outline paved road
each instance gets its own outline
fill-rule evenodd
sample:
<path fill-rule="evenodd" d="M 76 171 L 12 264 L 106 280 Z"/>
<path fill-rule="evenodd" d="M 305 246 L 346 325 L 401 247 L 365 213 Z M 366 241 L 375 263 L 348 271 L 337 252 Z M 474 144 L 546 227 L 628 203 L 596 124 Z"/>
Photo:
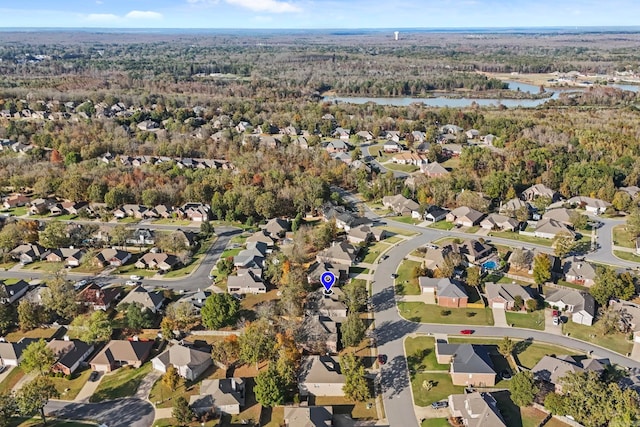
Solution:
<path fill-rule="evenodd" d="M 94 420 L 109 427 L 148 427 L 153 424 L 155 412 L 153 406 L 148 402 L 139 399 L 131 398 L 117 400 L 100 403 L 77 403 L 54 400 L 49 402 L 45 407 L 45 412 L 49 414 L 54 414 L 59 418 L 75 420 Z"/>
<path fill-rule="evenodd" d="M 369 152 L 369 144 L 363 144 L 359 146 L 361 149 L 363 158 L 369 156 L 373 157 L 373 160 L 370 161 L 370 163 L 376 166 L 381 174 L 383 174 L 390 170 L 386 168 L 374 158 L 378 157 L 377 156 L 377 151 L 374 155 Z M 393 171 L 394 177 L 399 178 L 403 177 L 407 177 L 411 174 L 405 172 L 399 171 Z"/>
<path fill-rule="evenodd" d="M 145 279 L 141 282 L 146 286 L 168 287 L 176 291 L 193 291 L 199 289 L 205 289 L 211 285 L 211 281 L 208 277 L 212 268 L 216 264 L 232 237 L 240 233 L 240 229 L 232 227 L 216 227 L 216 231 L 218 238 L 208 250 L 198 267 L 193 271 L 191 275 L 181 278 L 173 279 Z M 0 278 L 17 278 L 27 280 L 41 279 L 49 276 L 49 274 L 26 270 L 18 271 L 6 271 L 0 272 Z M 116 276 L 98 276 L 97 281 L 105 285 L 116 284 L 121 284 L 124 280 Z M 97 278 L 92 275 L 88 275 L 80 273 L 75 273 L 70 269 L 67 276 L 73 280 L 80 280 L 82 279 L 93 280 Z"/>

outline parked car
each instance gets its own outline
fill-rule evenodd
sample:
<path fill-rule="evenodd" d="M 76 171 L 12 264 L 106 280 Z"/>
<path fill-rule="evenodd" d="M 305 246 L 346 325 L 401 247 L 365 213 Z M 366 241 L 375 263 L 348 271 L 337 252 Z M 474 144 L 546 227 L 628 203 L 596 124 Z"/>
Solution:
<path fill-rule="evenodd" d="M 382 365 L 386 364 L 387 360 L 387 356 L 383 354 L 378 354 L 377 359 L 378 363 L 381 365 Z"/>
<path fill-rule="evenodd" d="M 511 380 L 512 376 L 510 372 L 508 370 L 504 370 L 500 372 L 500 377 L 504 380 Z"/>
<path fill-rule="evenodd" d="M 559 319 L 560 321 L 559 317 L 555 316 L 554 316 L 552 320 L 553 321 L 553 325 L 555 326 L 559 325 Z"/>
<path fill-rule="evenodd" d="M 0 365 L 0 373 L 4 372 L 5 368 L 6 370 L 6 365 Z"/>
<path fill-rule="evenodd" d="M 392 279 L 394 279 L 398 277 L 398 275 L 394 273 L 392 273 L 391 276 Z"/>
<path fill-rule="evenodd" d="M 469 329 L 464 329 L 466 330 L 461 330 L 460 333 L 464 335 L 470 335 L 474 333 L 474 331 Z"/>
<path fill-rule="evenodd" d="M 433 402 L 431 405 L 432 408 L 435 409 L 447 408 L 449 404 L 448 405 L 448 401 L 439 401 L 437 402 Z"/>
<path fill-rule="evenodd" d="M 131 275 L 130 278 L 132 281 L 138 281 L 142 280 L 142 277 L 137 275 Z"/>
<path fill-rule="evenodd" d="M 89 378 L 89 381 L 94 382 L 98 379 L 99 375 L 99 372 L 95 371 L 92 371 Z"/>

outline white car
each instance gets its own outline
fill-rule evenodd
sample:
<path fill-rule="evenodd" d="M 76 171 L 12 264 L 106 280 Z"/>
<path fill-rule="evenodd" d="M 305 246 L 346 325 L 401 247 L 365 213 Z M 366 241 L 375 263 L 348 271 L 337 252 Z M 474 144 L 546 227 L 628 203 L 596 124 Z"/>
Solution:
<path fill-rule="evenodd" d="M 553 325 L 555 326 L 559 325 L 559 317 L 555 316 L 553 318 Z"/>
<path fill-rule="evenodd" d="M 129 280 L 125 282 L 125 285 L 130 286 L 135 286 L 139 284 L 140 282 L 133 280 Z"/>
<path fill-rule="evenodd" d="M 142 280 L 142 277 L 137 275 L 131 275 L 130 278 L 132 281 L 138 281 Z"/>

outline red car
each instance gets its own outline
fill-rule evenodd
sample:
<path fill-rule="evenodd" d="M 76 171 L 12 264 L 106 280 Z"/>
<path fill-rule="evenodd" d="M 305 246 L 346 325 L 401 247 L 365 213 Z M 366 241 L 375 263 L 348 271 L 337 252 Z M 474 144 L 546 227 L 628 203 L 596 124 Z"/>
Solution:
<path fill-rule="evenodd" d="M 461 330 L 460 333 L 464 335 L 469 335 L 473 334 L 474 331 L 473 330 L 465 329 L 466 330 Z"/>

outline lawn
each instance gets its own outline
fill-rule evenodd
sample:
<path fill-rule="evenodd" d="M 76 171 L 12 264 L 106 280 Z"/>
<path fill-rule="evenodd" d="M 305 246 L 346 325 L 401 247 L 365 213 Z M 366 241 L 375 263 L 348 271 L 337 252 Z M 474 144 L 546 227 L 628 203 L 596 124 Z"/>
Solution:
<path fill-rule="evenodd" d="M 40 261 L 32 263 L 28 264 L 22 267 L 22 270 L 26 270 L 43 272 L 50 273 L 55 273 L 65 268 L 63 262 L 56 262 Z"/>
<path fill-rule="evenodd" d="M 158 408 L 171 408 L 175 399 L 180 396 L 184 396 L 189 401 L 190 396 L 198 394 L 200 388 L 199 384 L 195 385 L 189 381 L 172 390 L 165 386 L 160 377 L 153 386 L 149 396 L 149 401 L 153 403 Z M 205 371 L 205 375 L 210 370 L 212 373 L 216 368 L 212 367 Z"/>
<path fill-rule="evenodd" d="M 464 390 L 464 386 L 453 386 L 450 375 L 447 373 L 419 373 L 412 376 L 411 382 L 415 404 L 419 406 L 428 406 L 437 401 L 447 399 L 450 394 L 461 394 Z M 434 385 L 432 389 L 426 392 L 422 385 L 425 381 L 433 381 Z"/>
<path fill-rule="evenodd" d="M 385 239 L 384 238 L 384 242 L 390 245 L 396 244 L 405 240 L 401 238 L 396 236 L 392 236 Z"/>
<path fill-rule="evenodd" d="M 429 419 L 424 419 L 421 424 L 421 427 L 450 427 L 450 425 L 447 418 L 431 418 Z"/>
<path fill-rule="evenodd" d="M 180 425 L 175 418 L 164 418 L 162 419 L 154 420 L 153 427 L 174 427 Z M 215 419 L 217 420 L 212 420 L 202 424 L 200 422 L 196 421 L 187 424 L 187 426 L 192 427 L 200 426 L 211 427 L 218 426 L 220 421 L 219 419 Z"/>
<path fill-rule="evenodd" d="M 613 244 L 616 246 L 631 248 L 635 249 L 635 240 L 632 236 L 632 234 L 628 232 L 625 225 L 619 225 L 612 228 L 612 234 Z"/>
<path fill-rule="evenodd" d="M 16 342 L 23 338 L 35 338 L 37 339 L 42 338 L 48 340 L 55 335 L 59 328 L 52 327 L 54 328 L 39 328 L 24 332 L 20 331 L 11 332 L 5 336 L 6 340 L 9 342 Z"/>
<path fill-rule="evenodd" d="M 164 219 L 160 219 L 152 221 L 152 224 L 169 225 L 185 226 L 189 226 L 191 223 L 191 221 L 182 219 L 168 218 Z"/>
<path fill-rule="evenodd" d="M 116 268 L 113 273 L 113 275 L 127 275 L 125 276 L 133 275 L 137 275 L 143 277 L 150 277 L 156 275 L 157 273 L 156 271 L 136 268 L 134 264 L 129 264 Z"/>
<path fill-rule="evenodd" d="M 19 367 L 12 367 L 11 370 L 0 384 L 0 391 L 7 391 L 12 390 L 15 385 L 23 378 L 25 374 L 23 370 Z"/>
<path fill-rule="evenodd" d="M 557 285 L 569 288 L 576 289 L 582 291 L 589 291 L 587 290 L 589 289 L 582 285 L 572 283 L 562 280 L 558 280 Z"/>
<path fill-rule="evenodd" d="M 71 214 L 67 214 L 65 215 L 61 215 L 56 217 L 57 220 L 66 221 L 73 220 L 77 218 L 77 215 Z"/>
<path fill-rule="evenodd" d="M 262 417 L 262 421 L 266 423 L 266 416 L 268 415 L 269 422 L 263 425 L 266 427 L 279 427 L 284 425 L 284 407 L 278 406 L 270 409 L 265 407 L 263 410 Z"/>
<path fill-rule="evenodd" d="M 473 227 L 468 227 L 465 231 L 465 233 L 472 234 L 476 233 L 481 228 L 478 226 L 471 226 Z"/>
<path fill-rule="evenodd" d="M 597 323 L 592 326 L 579 325 L 570 320 L 569 322 L 563 325 L 563 333 L 567 334 L 572 337 L 580 340 L 589 342 L 611 350 L 624 355 L 632 351 L 633 342 L 628 341 L 626 335 L 618 332 L 611 333 L 604 335 L 600 333 Z"/>
<path fill-rule="evenodd" d="M 388 243 L 384 242 L 376 242 L 375 244 L 367 247 L 363 250 L 367 253 L 366 254 L 362 262 L 371 264 L 375 262 L 376 258 L 391 247 Z"/>
<path fill-rule="evenodd" d="M 231 249 L 225 249 L 221 255 L 220 259 L 225 259 L 230 257 L 234 257 L 240 253 L 243 249 L 244 248 L 235 248 Z"/>
<path fill-rule="evenodd" d="M 105 375 L 96 391 L 90 398 L 90 402 L 98 402 L 132 396 L 135 394 L 144 377 L 152 370 L 152 364 L 148 362 L 140 368 L 123 367 L 118 369 L 114 372 Z"/>
<path fill-rule="evenodd" d="M 87 262 L 81 265 L 72 269 L 73 273 L 83 273 L 92 275 L 96 275 L 101 272 L 102 272 L 103 268 L 103 267 L 94 264 L 90 262 Z"/>
<path fill-rule="evenodd" d="M 437 370 L 448 371 L 450 365 L 446 364 L 438 364 L 437 361 L 435 351 L 435 339 L 432 337 L 418 337 L 414 338 L 406 338 L 404 342 L 404 347 L 410 372 Z"/>
<path fill-rule="evenodd" d="M 400 216 L 391 218 L 395 221 L 412 225 L 420 224 L 418 223 L 423 222 L 419 219 L 412 218 L 411 216 Z"/>
<path fill-rule="evenodd" d="M 407 165 L 390 162 L 391 163 L 386 163 L 384 166 L 386 169 L 410 173 L 416 172 L 416 171 L 420 169 L 416 166 L 414 165 Z"/>
<path fill-rule="evenodd" d="M 551 247 L 553 242 L 552 240 L 537 237 L 533 236 L 528 236 L 513 232 L 505 231 L 503 232 L 493 232 L 489 233 L 489 236 L 502 238 L 534 244 Z"/>
<path fill-rule="evenodd" d="M 252 310 L 256 308 L 256 306 L 264 302 L 271 301 L 279 300 L 278 291 L 277 289 L 273 289 L 263 294 L 246 294 L 244 298 L 241 302 L 241 307 L 248 310 Z"/>
<path fill-rule="evenodd" d="M 6 210 L 2 210 L 2 213 L 5 214 L 16 216 L 18 217 L 26 215 L 29 209 L 25 206 L 21 206 L 23 207 L 18 207 Z"/>
<path fill-rule="evenodd" d="M 498 392 L 493 394 L 497 402 L 497 405 L 505 420 L 507 425 L 511 427 L 538 427 L 547 415 L 543 412 L 531 407 L 520 408 L 513 403 L 508 392 Z"/>
<path fill-rule="evenodd" d="M 515 327 L 520 328 L 524 328 L 540 330 L 544 330 L 545 326 L 544 317 L 544 310 L 538 310 L 532 313 L 513 312 L 507 311 L 506 316 L 507 323 Z"/>
<path fill-rule="evenodd" d="M 315 399 L 315 406 L 333 406 L 334 414 L 349 414 L 353 419 L 368 420 L 377 419 L 377 412 L 373 398 L 363 402 L 353 402 L 345 397 L 317 396 Z M 372 404 L 370 409 L 367 409 L 368 402 Z"/>
<path fill-rule="evenodd" d="M 165 274 L 165 278 L 177 278 L 186 276 L 192 273 L 200 264 L 206 253 L 216 240 L 216 237 L 212 237 L 207 239 L 200 244 L 198 251 L 194 254 L 190 263 L 182 268 L 175 270 L 170 271 Z"/>
<path fill-rule="evenodd" d="M 494 326 L 492 310 L 489 308 L 480 309 L 458 308 L 444 308 L 419 302 L 398 302 L 398 307 L 400 312 L 403 317 L 409 320 L 424 323 L 453 324 L 463 325 Z M 451 313 L 445 316 L 440 313 L 445 310 Z"/>
<path fill-rule="evenodd" d="M 68 380 L 64 377 L 50 377 L 54 384 L 60 395 L 60 400 L 74 400 L 87 381 L 91 373 L 90 368 L 83 371 L 74 373 L 71 380 Z"/>
<path fill-rule="evenodd" d="M 369 274 L 370 272 L 370 270 L 366 268 L 360 267 L 350 267 L 349 269 L 349 273 L 352 274 Z"/>
<path fill-rule="evenodd" d="M 429 228 L 433 228 L 435 229 L 448 231 L 452 229 L 454 226 L 454 224 L 450 222 L 444 221 L 439 221 L 429 225 Z"/>
<path fill-rule="evenodd" d="M 407 236 L 407 237 L 416 235 L 417 233 L 410 231 L 405 230 L 403 229 L 390 226 L 383 226 L 382 228 L 392 235 L 398 235 Z"/>
<path fill-rule="evenodd" d="M 396 285 L 396 292 L 400 295 L 420 295 L 420 289 L 418 285 L 418 279 L 413 276 L 414 269 L 420 267 L 421 263 L 409 260 L 403 260 L 399 266 L 397 272 L 398 276 L 395 281 Z"/>
<path fill-rule="evenodd" d="M 637 255 L 633 253 L 620 251 L 616 251 L 614 250 L 613 252 L 615 256 L 623 260 L 628 261 L 640 263 L 640 256 Z"/>

